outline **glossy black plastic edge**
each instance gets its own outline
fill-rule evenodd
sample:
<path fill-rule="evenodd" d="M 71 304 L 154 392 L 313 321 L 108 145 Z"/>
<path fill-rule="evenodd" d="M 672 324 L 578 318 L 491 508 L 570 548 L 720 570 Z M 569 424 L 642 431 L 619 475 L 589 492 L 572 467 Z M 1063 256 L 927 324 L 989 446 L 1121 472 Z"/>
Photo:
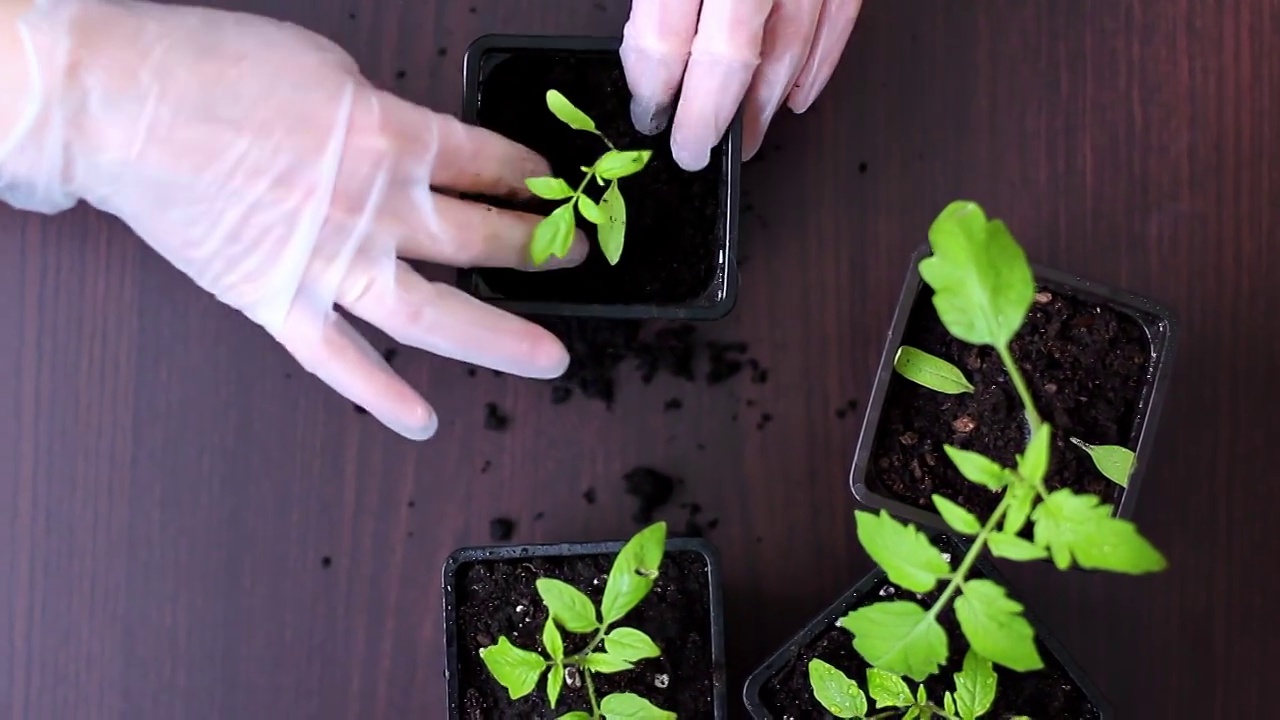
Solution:
<path fill-rule="evenodd" d="M 866 593 L 886 578 L 883 570 L 877 568 L 810 621 L 806 626 L 752 672 L 744 686 L 743 699 L 749 714 L 755 720 L 775 720 L 764 705 L 760 695 L 765 684 L 788 662 L 819 634 L 832 626 L 858 603 Z M 1101 720 L 1113 720 L 1113 710 L 1109 702 L 1054 636 L 1049 633 L 1038 617 L 1028 608 L 1024 608 L 1024 615 L 1035 631 L 1036 637 L 1046 651 L 1056 659 L 1098 712 Z M 1012 599 L 1023 602 L 1004 577 L 986 557 L 979 557 L 975 564 L 977 573 L 1005 587 Z M 953 557 L 960 557 L 968 551 L 969 543 L 946 534 L 925 531 L 932 538 L 938 539 L 945 552 L 950 552 Z"/>
<path fill-rule="evenodd" d="M 625 544 L 625 540 L 589 543 L 568 543 L 473 547 L 456 550 L 447 558 L 442 570 L 443 606 L 446 657 L 445 672 L 447 691 L 447 717 L 451 720 L 461 720 L 459 709 L 460 698 L 457 642 L 455 580 L 459 568 L 468 563 L 532 557 L 567 557 L 617 554 Z M 665 546 L 665 553 L 692 552 L 701 555 L 707 564 L 712 652 L 712 671 L 714 720 L 727 720 L 728 714 L 723 597 L 720 557 L 715 546 L 703 538 L 669 538 Z"/>
<path fill-rule="evenodd" d="M 1147 332 L 1151 350 L 1148 378 L 1139 403 L 1138 418 L 1134 431 L 1136 438 L 1134 468 L 1116 509 L 1115 516 L 1128 519 L 1133 516 L 1147 466 L 1152 456 L 1158 423 L 1169 389 L 1180 325 L 1169 309 L 1149 299 L 1094 283 L 1074 275 L 1032 264 L 1037 284 L 1065 289 L 1069 294 L 1127 313 L 1140 323 Z M 875 509 L 883 509 L 900 518 L 925 526 L 945 531 L 949 529 L 939 514 L 909 505 L 878 492 L 866 483 L 867 468 L 892 375 L 894 358 L 903 336 L 915 302 L 924 286 L 918 271 L 919 262 L 931 253 L 929 246 L 925 245 L 914 252 L 884 348 L 870 398 L 867 404 L 850 473 L 850 485 L 855 498 L 862 504 Z"/>
<path fill-rule="evenodd" d="M 739 111 L 722 141 L 724 148 L 723 189 L 727 216 L 724 220 L 723 256 L 718 265 L 715 281 L 704 295 L 683 304 L 585 304 L 507 300 L 484 291 L 477 270 L 464 269 L 457 273 L 456 287 L 495 306 L 519 315 L 567 316 L 618 319 L 661 319 L 695 321 L 714 321 L 726 317 L 736 306 L 740 282 L 737 260 L 741 202 L 742 117 Z M 516 50 L 617 51 L 621 38 L 608 37 L 490 34 L 479 37 L 471 43 L 464 58 L 463 79 L 464 94 L 461 117 L 464 122 L 473 123 L 477 121 L 482 62 L 485 53 L 507 49 Z"/>

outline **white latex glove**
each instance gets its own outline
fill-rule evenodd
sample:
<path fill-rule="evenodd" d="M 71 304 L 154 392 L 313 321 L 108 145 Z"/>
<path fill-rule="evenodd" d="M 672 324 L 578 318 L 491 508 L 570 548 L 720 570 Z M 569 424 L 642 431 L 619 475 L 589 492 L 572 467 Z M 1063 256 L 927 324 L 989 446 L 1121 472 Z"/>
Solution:
<path fill-rule="evenodd" d="M 744 112 L 744 159 L 750 159 L 760 148 L 768 125 L 785 101 L 794 113 L 805 113 L 826 86 L 842 54 L 863 0 L 633 0 L 630 18 L 625 28 L 621 55 L 632 94 L 632 117 L 638 131 L 652 135 L 664 129 L 671 115 L 673 101 L 680 90 L 671 139 L 673 157 L 685 170 L 696 171 L 706 167 L 711 149 L 720 141 L 741 105 Z"/>
<path fill-rule="evenodd" d="M 83 200 L 122 219 L 158 252 L 208 291 L 261 325 L 309 371 L 402 435 L 421 440 L 433 435 L 439 423 L 433 410 L 339 314 L 335 304 L 383 330 L 400 343 L 519 376 L 550 378 L 562 374 L 570 360 L 563 345 L 546 330 L 475 300 L 450 286 L 426 282 L 399 257 L 463 266 L 528 267 L 528 244 L 538 218 L 461 200 L 434 190 L 493 195 L 521 195 L 524 178 L 550 172 L 543 158 L 494 134 L 423 109 L 370 86 L 345 51 L 300 27 L 243 14 L 124 0 L 40 0 L 19 22 L 33 87 L 22 121 L 8 139 L 0 132 L 0 198 L 18 207 L 52 214 Z M 580 236 L 564 265 L 582 261 L 588 246 Z"/>

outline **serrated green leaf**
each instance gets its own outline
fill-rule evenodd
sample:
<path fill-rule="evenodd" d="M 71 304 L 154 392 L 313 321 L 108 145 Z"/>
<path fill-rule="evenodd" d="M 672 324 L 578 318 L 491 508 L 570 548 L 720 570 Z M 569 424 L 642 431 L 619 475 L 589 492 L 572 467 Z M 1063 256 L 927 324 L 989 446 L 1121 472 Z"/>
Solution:
<path fill-rule="evenodd" d="M 961 534 L 971 536 L 977 535 L 982 530 L 982 524 L 971 512 L 954 502 L 939 494 L 933 494 L 932 499 L 941 516 L 953 530 Z"/>
<path fill-rule="evenodd" d="M 552 659 L 558 661 L 563 660 L 564 656 L 564 651 L 563 640 L 558 628 L 553 619 L 549 617 L 545 623 L 542 636 L 542 640 L 544 647 Z"/>
<path fill-rule="evenodd" d="M 611 568 L 601 604 L 602 621 L 606 625 L 612 624 L 630 612 L 651 590 L 664 554 L 667 528 L 665 522 L 659 522 L 646 527 L 630 539 L 620 551 Z"/>
<path fill-rule="evenodd" d="M 955 394 L 972 393 L 975 389 L 959 368 L 945 360 L 910 346 L 901 346 L 895 355 L 894 368 L 901 376 L 931 390 L 946 394 Z"/>
<path fill-rule="evenodd" d="M 944 711 L 949 715 L 954 715 L 957 713 L 955 701 L 953 694 L 948 690 L 944 695 Z"/>
<path fill-rule="evenodd" d="M 928 237 L 933 253 L 918 264 L 921 277 L 934 291 L 933 301 L 941 321 L 951 335 L 960 340 L 975 345 L 1005 347 L 1022 325 L 1034 300 L 1035 288 L 1034 277 L 1024 252 L 1004 224 L 1000 220 L 989 221 L 982 208 L 974 202 L 956 201 L 945 208 L 931 226 Z"/>
<path fill-rule="evenodd" d="M 574 213 L 574 203 L 570 202 L 558 208 L 545 218 L 536 226 L 530 246 L 530 256 L 536 267 L 542 265 L 553 255 L 560 258 L 565 257 L 572 244 L 575 230 Z"/>
<path fill-rule="evenodd" d="M 1015 535 L 1021 531 L 1030 516 L 1037 493 L 1035 487 L 1029 483 L 1018 482 L 1011 485 L 1007 491 L 1009 504 L 1004 521 L 1003 528 L 1004 534 Z"/>
<path fill-rule="evenodd" d="M 964 634 L 974 651 L 994 662 L 1019 672 L 1026 672 L 1043 668 L 1043 663 L 1035 643 L 1034 630 L 1022 614 L 1023 606 L 1008 596 L 1004 588 L 992 581 L 983 579 L 972 579 L 964 582 L 962 594 L 954 602 L 954 611 Z"/>
<path fill-rule="evenodd" d="M 1062 570 L 1070 569 L 1073 561 L 1082 569 L 1108 571 L 1135 575 L 1163 571 L 1168 563 L 1161 553 L 1141 535 L 1132 522 L 1111 517 L 1111 505 L 1102 504 L 1097 496 L 1077 493 L 1065 488 L 1052 492 L 1030 515 L 1035 524 L 1034 537 L 1036 544 L 1048 549 L 1057 567 Z"/>
<path fill-rule="evenodd" d="M 947 658 L 948 642 L 946 634 L 940 624 L 916 603 L 908 601 L 889 601 L 877 603 L 852 611 L 838 621 L 838 625 L 852 633 L 854 647 L 869 664 L 889 672 L 911 678 L 919 682 L 937 671 Z"/>
<path fill-rule="evenodd" d="M 564 668 L 562 664 L 557 661 L 551 667 L 548 672 L 546 689 L 550 706 L 553 710 L 556 706 L 564 685 Z"/>
<path fill-rule="evenodd" d="M 573 711 L 558 717 L 557 720 L 592 720 L 590 715 L 588 713 L 581 711 Z"/>
<path fill-rule="evenodd" d="M 997 492 L 1008 484 L 1008 477 L 1004 468 L 994 461 L 979 453 L 960 449 L 949 445 L 944 445 L 944 452 L 957 468 L 961 474 L 969 481 Z"/>
<path fill-rule="evenodd" d="M 827 711 L 837 718 L 847 719 L 852 718 L 861 718 L 867 713 L 867 702 L 865 694 L 855 681 L 849 678 L 840 670 L 818 658 L 812 658 L 808 665 L 809 682 L 815 698 Z"/>
<path fill-rule="evenodd" d="M 1113 445 L 1097 446 L 1091 445 L 1072 436 L 1071 442 L 1082 449 L 1089 455 L 1095 466 L 1104 476 L 1121 487 L 1127 487 L 1135 459 L 1135 454 L 1127 448 Z"/>
<path fill-rule="evenodd" d="M 585 594 L 565 582 L 551 578 L 539 578 L 535 584 L 540 597 L 554 620 L 570 632 L 581 634 L 590 632 L 599 627 L 594 604 Z"/>
<path fill-rule="evenodd" d="M 1017 466 L 1018 473 L 1023 480 L 1032 484 L 1036 487 L 1042 487 L 1049 470 L 1052 429 L 1050 425 L 1042 422 L 1035 429 L 1032 434 L 1024 453 L 1019 456 Z"/>
<path fill-rule="evenodd" d="M 598 225 L 604 221 L 604 215 L 596 202 L 584 194 L 578 196 L 577 202 L 579 211 L 585 219 L 594 224 Z"/>
<path fill-rule="evenodd" d="M 526 179 L 525 183 L 529 190 L 537 197 L 549 200 L 560 200 L 572 197 L 577 193 L 564 180 L 554 177 L 535 177 Z"/>
<path fill-rule="evenodd" d="M 519 699 L 529 694 L 535 688 L 542 673 L 547 668 L 547 661 L 539 654 L 516 647 L 505 637 L 500 637 L 496 645 L 483 648 L 479 652 L 482 661 L 494 679 L 507 689 L 510 699 Z"/>
<path fill-rule="evenodd" d="M 595 171 L 598 177 L 607 180 L 616 180 L 633 175 L 641 171 L 648 163 L 652 155 L 651 150 L 631 151 L 609 150 L 595 163 Z"/>
<path fill-rule="evenodd" d="M 627 221 L 627 214 L 625 201 L 615 180 L 605 192 L 599 204 L 602 220 L 599 224 L 597 236 L 598 242 L 607 259 L 611 265 L 617 265 L 623 250 Z"/>
<path fill-rule="evenodd" d="M 600 710 L 605 720 L 676 720 L 677 714 L 660 709 L 642 697 L 631 693 L 616 693 L 607 696 L 601 700 Z"/>
<path fill-rule="evenodd" d="M 857 533 L 860 542 L 870 556 L 886 573 L 891 582 L 913 592 L 924 593 L 931 591 L 939 579 L 951 572 L 951 567 L 924 533 L 914 527 L 903 524 L 883 510 L 878 514 L 857 510 L 855 514 Z"/>
<path fill-rule="evenodd" d="M 1028 561 L 1045 559 L 1049 556 L 1047 550 L 1018 536 L 1001 533 L 994 533 L 986 539 L 992 555 L 996 557 L 1017 561 Z"/>
<path fill-rule="evenodd" d="M 591 671 L 609 674 L 630 670 L 634 667 L 632 663 L 606 652 L 596 652 L 589 654 L 582 658 L 581 665 Z"/>
<path fill-rule="evenodd" d="M 867 691 L 876 704 L 876 709 L 882 709 L 892 707 L 909 707 L 914 703 L 911 691 L 906 683 L 900 676 L 875 667 L 867 669 Z"/>
<path fill-rule="evenodd" d="M 966 653 L 961 671 L 954 674 L 955 692 L 955 710 L 948 710 L 952 715 L 957 711 L 963 720 L 975 720 L 990 710 L 996 696 L 997 686 L 997 677 L 990 662 L 971 650 Z"/>
<path fill-rule="evenodd" d="M 605 648 L 612 655 L 631 662 L 637 662 L 644 659 L 655 658 L 661 656 L 661 650 L 648 635 L 634 628 L 622 627 L 612 630 L 604 639 Z"/>
<path fill-rule="evenodd" d="M 598 133 L 593 120 L 566 98 L 563 94 L 556 90 L 549 90 L 546 95 L 547 106 L 555 116 L 567 125 L 574 129 L 594 133 Z"/>

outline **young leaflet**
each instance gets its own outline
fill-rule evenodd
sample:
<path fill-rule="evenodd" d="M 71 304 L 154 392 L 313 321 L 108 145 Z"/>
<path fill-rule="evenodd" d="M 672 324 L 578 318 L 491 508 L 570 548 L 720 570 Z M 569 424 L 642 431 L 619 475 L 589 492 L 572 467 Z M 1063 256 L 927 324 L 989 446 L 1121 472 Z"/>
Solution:
<path fill-rule="evenodd" d="M 620 259 L 624 244 L 627 219 L 626 203 L 619 187 L 619 180 L 640 172 L 648 163 L 652 155 L 650 150 L 629 151 L 619 150 L 599 131 L 591 118 L 575 106 L 560 91 L 548 90 L 546 99 L 549 110 L 560 120 L 571 128 L 597 135 L 608 148 L 591 167 L 582 168 L 585 174 L 576 188 L 558 177 L 538 177 L 525 179 L 526 185 L 533 194 L 542 199 L 565 202 L 539 223 L 535 230 L 530 247 L 531 257 L 535 265 L 542 265 L 552 256 L 564 258 L 571 247 L 576 228 L 575 212 L 597 227 L 597 241 L 609 263 L 615 266 Z M 598 202 L 585 195 L 585 188 L 593 179 L 601 186 L 608 185 Z"/>
<path fill-rule="evenodd" d="M 611 568 L 599 609 L 583 592 L 568 584 L 552 578 L 539 578 L 535 586 L 549 614 L 541 635 L 545 655 L 516 647 L 504 635 L 493 645 L 480 650 L 480 658 L 490 673 L 507 691 L 511 700 L 521 699 L 535 690 L 545 671 L 547 701 L 555 709 L 564 687 L 567 667 L 578 669 L 586 688 L 591 711 L 574 711 L 558 716 L 558 720 L 676 720 L 676 714 L 658 708 L 642 697 L 631 693 L 613 693 L 598 700 L 593 681 L 593 673 L 616 673 L 631 670 L 636 662 L 661 656 L 661 650 L 644 632 L 615 624 L 639 604 L 652 589 L 665 551 L 666 523 L 658 522 L 642 530 L 630 539 L 619 552 Z M 567 656 L 561 630 L 578 635 L 591 635 L 591 640 L 582 651 Z"/>
<path fill-rule="evenodd" d="M 945 693 L 940 704 L 929 699 L 923 685 L 919 685 L 914 692 L 901 676 L 873 667 L 868 669 L 866 675 L 866 691 L 840 670 L 818 658 L 811 660 L 808 667 L 810 681 L 817 701 L 836 718 L 872 720 L 881 718 L 898 717 L 907 720 L 938 718 L 944 720 L 978 720 L 990 710 L 996 697 L 997 677 L 991 662 L 971 651 L 965 656 L 961 670 L 953 674 L 954 690 Z M 867 694 L 874 703 L 874 708 L 869 707 Z"/>
<path fill-rule="evenodd" d="M 907 599 L 882 601 L 853 610 L 837 622 L 853 636 L 853 647 L 876 671 L 921 682 L 939 671 L 949 656 L 948 638 L 938 618 L 950 602 L 974 660 L 974 672 L 982 660 L 1022 673 L 1044 667 L 1032 627 L 1023 614 L 1023 607 L 992 580 L 968 577 L 984 548 L 997 557 L 1017 561 L 1051 559 L 1059 570 L 1078 568 L 1136 575 L 1163 571 L 1167 561 L 1131 522 L 1112 517 L 1112 508 L 1095 496 L 1046 487 L 1054 431 L 1038 414 L 1020 370 L 1011 357 L 1010 344 L 1034 302 L 1033 274 L 1023 251 L 1001 221 L 989 221 L 981 208 L 970 201 L 948 205 L 929 230 L 932 255 L 920 262 L 920 276 L 932 287 L 938 315 L 950 334 L 963 342 L 993 348 L 1004 363 L 1032 431 L 1027 445 L 1011 468 L 975 452 L 944 445 L 945 454 L 967 480 L 1003 495 L 994 511 L 985 520 L 940 495 L 933 495 L 935 508 L 956 534 L 972 538 L 969 549 L 955 568 L 922 531 L 885 513 L 855 512 L 859 542 L 893 584 L 922 596 L 943 587 L 929 609 Z M 821 665 L 810 673 L 814 693 L 858 718 L 858 693 Z M 920 357 L 898 353 L 906 377 L 958 388 L 963 375 Z M 954 711 L 916 700 L 917 717 L 968 718 L 960 712 L 962 690 L 958 677 Z M 1101 465 L 1108 462 L 1128 474 L 1121 455 L 1076 442 Z M 966 693 L 965 706 L 974 711 L 981 703 L 970 704 Z M 1029 523 L 1031 540 L 1023 536 Z"/>

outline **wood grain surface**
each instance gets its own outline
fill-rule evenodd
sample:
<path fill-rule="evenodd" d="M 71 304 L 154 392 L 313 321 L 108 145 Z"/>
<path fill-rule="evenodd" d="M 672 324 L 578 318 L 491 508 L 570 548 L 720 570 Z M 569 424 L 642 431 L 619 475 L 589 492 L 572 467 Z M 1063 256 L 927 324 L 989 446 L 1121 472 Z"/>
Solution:
<path fill-rule="evenodd" d="M 1074 0 L 870 0 L 832 85 L 808 115 L 779 119 L 760 158 L 744 170 L 746 262 L 740 303 L 730 319 L 704 329 L 708 336 L 749 342 L 771 379 L 716 387 L 626 379 L 614 412 L 581 400 L 553 408 L 545 384 L 478 374 L 421 353 L 402 352 L 395 365 L 435 403 L 443 418 L 439 437 L 424 445 L 398 439 L 307 375 L 258 328 L 200 291 L 114 220 L 83 208 L 50 219 L 0 210 L 0 717 L 18 720 L 381 720 L 444 717 L 440 565 L 453 548 L 487 542 L 490 517 L 516 518 L 516 541 L 613 540 L 634 531 L 620 475 L 647 463 L 687 479 L 681 500 L 701 503 L 724 561 L 733 696 L 757 663 L 871 566 L 854 537 L 847 473 L 861 412 L 841 421 L 835 410 L 868 392 L 908 257 L 946 201 L 966 196 L 1006 219 L 1037 261 L 1158 299 L 1177 310 L 1184 332 L 1172 392 L 1136 518 L 1172 561 L 1168 573 L 1145 580 L 1014 567 L 1009 577 L 1125 718 L 1266 718 L 1273 710 L 1278 631 L 1274 613 L 1280 483 L 1269 452 L 1280 390 L 1280 345 L 1271 319 L 1280 297 L 1280 10 L 1276 0 Z M 460 104 L 462 55 L 471 39 L 488 32 L 618 34 L 628 11 L 624 0 L 222 0 L 221 5 L 291 20 L 334 39 L 354 55 L 370 78 L 414 101 L 454 113 Z M 498 402 L 513 418 L 506 434 L 483 430 L 484 403 Z M 681 412 L 663 412 L 669 396 L 685 400 Z"/>

